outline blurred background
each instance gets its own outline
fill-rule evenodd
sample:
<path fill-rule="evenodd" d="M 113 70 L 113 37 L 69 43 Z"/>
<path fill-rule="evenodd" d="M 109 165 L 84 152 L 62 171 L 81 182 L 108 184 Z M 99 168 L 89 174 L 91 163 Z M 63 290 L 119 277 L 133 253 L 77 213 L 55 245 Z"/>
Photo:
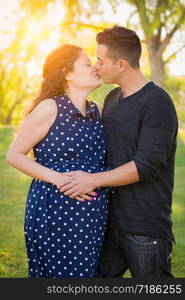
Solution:
<path fill-rule="evenodd" d="M 185 249 L 185 122 L 185 0 L 69 0 L 0 0 L 0 174 L 1 178 L 0 183 L 0 277 L 27 277 L 27 267 L 23 228 L 26 198 L 31 179 L 5 163 L 5 156 L 8 148 L 13 139 L 17 127 L 24 115 L 25 106 L 36 94 L 41 82 L 42 66 L 47 54 L 53 49 L 65 43 L 77 44 L 85 49 L 94 63 L 96 62 L 96 44 L 95 39 L 97 32 L 116 24 L 136 30 L 142 42 L 143 52 L 141 62 L 141 69 L 145 75 L 165 88 L 173 99 L 179 119 L 179 128 L 175 175 L 175 181 L 172 218 L 176 240 L 172 257 L 172 271 L 175 277 L 185 278 L 185 261 L 184 257 Z M 103 84 L 100 88 L 93 92 L 89 97 L 102 104 L 105 96 L 114 86 Z M 126 277 L 130 276 L 128 271 Z"/>

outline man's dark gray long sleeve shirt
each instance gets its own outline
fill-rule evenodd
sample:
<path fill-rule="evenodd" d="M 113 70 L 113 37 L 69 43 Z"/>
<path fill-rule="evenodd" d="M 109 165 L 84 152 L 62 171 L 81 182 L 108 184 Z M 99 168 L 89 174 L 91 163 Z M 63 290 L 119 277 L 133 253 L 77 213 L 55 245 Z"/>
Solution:
<path fill-rule="evenodd" d="M 107 152 L 107 162 L 113 169 L 131 161 L 135 161 L 140 181 L 136 183 L 124 186 L 117 187 L 115 191 L 110 198 L 110 202 L 109 225 L 118 229 L 137 234 L 174 240 L 172 232 L 171 212 L 172 200 L 172 195 L 174 183 L 174 169 L 176 145 L 176 139 L 178 127 L 177 115 L 172 100 L 165 90 L 160 87 L 153 82 L 149 82 L 140 90 L 124 99 L 121 89 L 117 88 L 111 91 L 106 97 L 102 116 L 107 140 L 108 151 Z"/>

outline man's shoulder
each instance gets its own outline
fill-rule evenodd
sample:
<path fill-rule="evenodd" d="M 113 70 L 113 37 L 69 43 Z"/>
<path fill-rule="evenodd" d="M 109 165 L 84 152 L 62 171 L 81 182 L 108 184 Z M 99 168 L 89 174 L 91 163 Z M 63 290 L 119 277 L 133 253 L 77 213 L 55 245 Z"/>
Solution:
<path fill-rule="evenodd" d="M 109 91 L 105 97 L 104 104 L 104 105 L 106 104 L 113 99 L 120 96 L 122 92 L 121 88 L 119 87 L 117 87 Z"/>
<path fill-rule="evenodd" d="M 148 114 L 151 115 L 155 116 L 162 121 L 165 119 L 171 120 L 172 124 L 174 120 L 175 124 L 176 123 L 178 122 L 176 110 L 175 106 L 172 99 L 168 93 L 164 88 L 157 84 L 154 84 L 148 93 L 146 98 L 145 96 L 144 99 L 143 104 L 141 107 L 141 112 L 143 116 L 148 116 Z"/>
<path fill-rule="evenodd" d="M 108 92 L 106 96 L 108 98 L 116 97 L 120 95 L 122 92 L 121 88 L 119 87 L 117 87 L 113 89 Z"/>
<path fill-rule="evenodd" d="M 170 106 L 174 106 L 173 100 L 172 99 L 168 92 L 162 87 L 156 83 L 155 82 L 150 91 L 150 93 L 148 101 L 150 103 L 156 103 L 154 104 L 159 105 L 161 104 L 163 106 L 165 105 Z"/>
<path fill-rule="evenodd" d="M 158 84 L 154 82 L 152 82 L 153 84 L 151 88 L 151 90 L 153 93 L 153 94 L 164 97 L 170 98 L 170 96 L 166 90 L 164 89 L 166 88 L 164 88 Z"/>

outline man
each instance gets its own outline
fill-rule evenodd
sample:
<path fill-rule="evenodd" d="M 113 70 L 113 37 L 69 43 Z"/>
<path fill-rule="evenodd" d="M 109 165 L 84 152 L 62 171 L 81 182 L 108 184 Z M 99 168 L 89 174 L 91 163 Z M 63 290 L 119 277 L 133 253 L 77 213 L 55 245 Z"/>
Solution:
<path fill-rule="evenodd" d="M 172 231 L 172 223 L 170 218 L 172 202 L 172 195 L 174 180 L 174 166 L 178 125 L 176 113 L 172 100 L 165 90 L 145 78 L 140 69 L 139 64 L 141 53 L 141 45 L 138 35 L 132 30 L 119 26 L 115 26 L 97 34 L 97 71 L 105 83 L 114 83 L 120 86 L 114 89 L 106 96 L 102 116 L 108 145 L 107 162 L 113 170 L 94 174 L 78 171 L 71 173 L 71 184 L 61 188 L 62 192 L 74 198 L 78 195 L 86 194 L 100 186 L 116 186 L 115 191 L 110 197 L 110 206 L 108 226 L 98 269 L 97 277 L 122 277 L 128 268 L 133 278 L 143 278 L 172 277 L 170 266 L 170 255 L 174 238 Z"/>

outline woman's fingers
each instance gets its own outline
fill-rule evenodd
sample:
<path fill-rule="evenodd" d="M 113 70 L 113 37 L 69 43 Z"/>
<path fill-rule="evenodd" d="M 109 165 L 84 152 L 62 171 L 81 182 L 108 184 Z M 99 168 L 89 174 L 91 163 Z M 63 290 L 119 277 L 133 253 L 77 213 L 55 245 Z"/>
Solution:
<path fill-rule="evenodd" d="M 81 195 L 79 197 L 79 195 L 74 197 L 73 199 L 75 199 L 81 202 L 90 201 L 95 200 L 95 198 L 93 198 L 86 194 Z"/>
<path fill-rule="evenodd" d="M 99 195 L 97 193 L 92 191 L 93 192 L 89 192 L 88 194 L 95 197 Z"/>
<path fill-rule="evenodd" d="M 94 200 L 94 198 L 93 198 L 87 194 L 79 195 L 84 198 L 83 199 L 90 201 Z"/>
<path fill-rule="evenodd" d="M 72 198 L 75 199 L 81 202 L 85 202 L 85 201 L 82 197 L 78 196 L 74 197 L 76 198 Z"/>
<path fill-rule="evenodd" d="M 91 201 L 96 199 L 94 198 L 93 198 L 87 194 L 85 194 L 78 196 L 74 197 L 76 200 L 77 198 L 78 197 L 80 199 L 86 200 L 87 201 Z"/>

